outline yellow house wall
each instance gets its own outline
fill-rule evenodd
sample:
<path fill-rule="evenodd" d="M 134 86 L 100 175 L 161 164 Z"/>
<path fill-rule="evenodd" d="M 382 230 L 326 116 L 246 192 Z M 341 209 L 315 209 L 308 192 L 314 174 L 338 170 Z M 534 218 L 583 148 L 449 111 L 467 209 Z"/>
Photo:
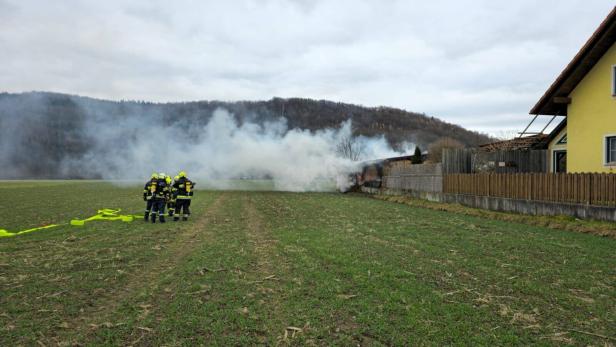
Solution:
<path fill-rule="evenodd" d="M 601 59 L 570 94 L 572 100 L 568 108 L 568 121 L 567 168 L 568 172 L 609 172 L 616 173 L 616 165 L 605 165 L 605 135 L 616 135 L 616 98 L 612 94 L 612 70 L 616 62 L 616 45 L 615 43 Z"/>
<path fill-rule="evenodd" d="M 567 132 L 567 127 L 565 127 L 565 128 L 561 130 L 559 134 L 550 142 L 548 146 L 549 162 L 549 172 L 553 172 L 554 170 L 554 151 L 557 150 L 567 150 L 567 144 L 558 144 L 558 142 Z M 568 167 L 568 162 L 567 165 Z"/>

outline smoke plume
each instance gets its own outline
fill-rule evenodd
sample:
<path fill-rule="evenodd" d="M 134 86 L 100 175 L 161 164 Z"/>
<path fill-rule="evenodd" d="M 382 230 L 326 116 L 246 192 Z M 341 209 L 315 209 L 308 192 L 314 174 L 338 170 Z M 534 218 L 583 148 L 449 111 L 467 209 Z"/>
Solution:
<path fill-rule="evenodd" d="M 221 108 L 217 109 L 206 122 L 196 122 L 190 118 L 179 118 L 172 121 L 162 112 L 133 113 L 128 116 L 110 116 L 105 109 L 93 107 L 89 103 L 81 105 L 78 117 L 79 130 L 68 131 L 64 141 L 79 141 L 87 143 L 87 150 L 71 155 L 65 155 L 47 160 L 57 160 L 59 164 L 59 177 L 89 177 L 96 176 L 110 180 L 146 180 L 152 172 L 164 172 L 172 176 L 182 169 L 203 188 L 235 188 L 231 183 L 244 179 L 270 179 L 274 189 L 290 191 L 317 191 L 330 190 L 347 182 L 338 178 L 358 169 L 358 162 L 342 156 L 337 149 L 338 144 L 351 137 L 362 150 L 360 160 L 383 158 L 402 154 L 391 149 L 385 138 L 352 137 L 352 122 L 348 121 L 341 123 L 339 127 L 315 131 L 288 128 L 285 118 L 274 118 L 270 121 L 258 122 L 247 116 L 238 117 Z M 6 175 L 18 176 L 15 151 L 24 152 L 18 145 L 25 133 L 19 129 L 38 125 L 3 117 L 2 146 L 0 153 L 0 164 Z M 409 153 L 414 146 L 408 145 Z M 31 155 L 36 156 L 36 147 Z"/>

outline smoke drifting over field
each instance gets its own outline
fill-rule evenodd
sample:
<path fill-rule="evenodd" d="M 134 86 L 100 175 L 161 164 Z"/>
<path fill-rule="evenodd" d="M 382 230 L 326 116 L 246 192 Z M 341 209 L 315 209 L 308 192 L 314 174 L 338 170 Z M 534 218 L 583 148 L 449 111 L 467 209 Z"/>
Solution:
<path fill-rule="evenodd" d="M 272 178 L 276 190 L 301 191 L 330 190 L 337 177 L 351 172 L 357 168 L 357 163 L 340 155 L 335 148 L 340 142 L 352 136 L 352 125 L 350 121 L 342 123 L 339 128 L 326 129 L 314 132 L 298 129 L 289 129 L 284 118 L 266 122 L 251 121 L 247 116 L 237 117 L 223 109 L 216 109 L 208 120 L 200 124 L 189 118 L 169 120 L 162 112 L 132 113 L 120 117 L 108 115 L 104 109 L 80 105 L 78 128 L 70 130 L 64 140 L 67 145 L 69 155 L 55 159 L 40 155 L 37 151 L 20 146 L 31 127 L 45 127 L 46 123 L 26 117 L 0 117 L 0 146 L 0 163 L 2 170 L 0 176 L 21 177 L 19 160 L 38 156 L 37 160 L 57 160 L 60 168 L 56 175 L 60 177 L 99 177 L 112 180 L 144 180 L 153 172 L 164 172 L 173 176 L 180 170 L 184 170 L 203 187 L 226 188 L 229 179 L 256 178 Z M 373 159 L 402 154 L 392 150 L 383 137 L 370 138 L 360 137 L 356 138 L 363 150 L 362 159 Z M 70 142 L 76 141 L 87 142 L 87 150 L 77 153 L 70 154 Z M 62 122 L 64 115 L 56 115 L 54 122 Z"/>
<path fill-rule="evenodd" d="M 65 163 L 70 166 L 82 166 L 97 167 L 105 179 L 129 179 L 145 177 L 152 171 L 174 174 L 179 170 L 184 170 L 197 180 L 216 185 L 225 184 L 223 180 L 245 178 L 272 178 L 276 189 L 294 191 L 323 190 L 340 174 L 350 172 L 356 168 L 356 163 L 337 154 L 336 145 L 351 134 L 351 122 L 346 122 L 338 129 L 328 129 L 314 133 L 297 129 L 288 130 L 284 119 L 259 125 L 251 122 L 239 124 L 232 115 L 219 108 L 204 127 L 191 128 L 188 124 L 179 124 L 164 128 L 154 123 L 137 126 L 130 120 L 117 124 L 113 127 L 100 129 L 96 127 L 89 128 L 99 147 L 86 159 Z M 365 158 L 378 158 L 395 154 L 383 138 L 372 139 L 358 138 L 365 150 Z M 125 142 L 127 138 L 131 140 L 120 149 L 113 144 Z"/>

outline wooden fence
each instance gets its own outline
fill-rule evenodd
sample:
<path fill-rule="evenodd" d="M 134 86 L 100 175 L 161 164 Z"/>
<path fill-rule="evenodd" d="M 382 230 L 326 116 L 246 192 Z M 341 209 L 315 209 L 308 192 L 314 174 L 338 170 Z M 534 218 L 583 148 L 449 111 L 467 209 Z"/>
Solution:
<path fill-rule="evenodd" d="M 451 148 L 443 148 L 442 159 L 443 171 L 445 174 L 466 173 L 482 173 L 486 172 L 497 173 L 547 173 L 549 163 L 547 150 L 529 150 L 499 151 L 489 152 L 468 148 L 457 149 Z"/>
<path fill-rule="evenodd" d="M 514 151 L 498 151 L 490 152 L 478 151 L 473 154 L 472 163 L 472 172 L 477 173 L 483 172 L 500 173 L 548 173 L 548 150 L 516 150 Z"/>
<path fill-rule="evenodd" d="M 396 164 L 385 168 L 382 187 L 389 189 L 414 191 L 425 192 L 442 192 L 442 169 L 441 164 L 402 165 Z"/>
<path fill-rule="evenodd" d="M 491 173 L 489 174 L 448 174 L 443 177 L 443 192 L 447 193 L 497 197 L 541 201 L 609 206 L 616 206 L 616 174 L 563 174 L 527 173 L 503 174 Z"/>
<path fill-rule="evenodd" d="M 444 148 L 442 154 L 442 172 L 446 174 L 455 173 L 469 173 L 473 172 L 472 167 L 472 162 L 473 150 L 461 148 L 462 149 L 452 148 Z"/>

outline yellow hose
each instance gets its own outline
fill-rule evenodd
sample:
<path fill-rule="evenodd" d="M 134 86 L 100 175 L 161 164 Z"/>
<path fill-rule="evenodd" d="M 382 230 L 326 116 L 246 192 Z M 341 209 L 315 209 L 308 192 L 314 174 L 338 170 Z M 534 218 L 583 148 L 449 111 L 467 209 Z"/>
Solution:
<path fill-rule="evenodd" d="M 9 232 L 3 229 L 0 229 L 0 237 L 12 237 L 18 235 L 27 233 L 38 230 L 47 229 L 57 227 L 62 225 L 53 224 L 51 225 L 50 225 L 34 228 L 21 231 L 17 232 Z"/>
<path fill-rule="evenodd" d="M 134 215 L 120 215 L 121 209 L 105 209 L 107 208 L 98 210 L 96 215 L 82 220 L 74 219 L 70 221 L 70 225 L 75 226 L 83 226 L 87 222 L 97 220 L 107 220 L 114 221 L 119 220 L 125 222 L 132 222 L 136 216 L 138 219 L 142 216 Z M 0 229 L 0 237 L 10 237 L 39 230 L 53 228 L 67 224 L 53 224 L 49 225 L 15 232 L 10 232 L 4 229 Z"/>

